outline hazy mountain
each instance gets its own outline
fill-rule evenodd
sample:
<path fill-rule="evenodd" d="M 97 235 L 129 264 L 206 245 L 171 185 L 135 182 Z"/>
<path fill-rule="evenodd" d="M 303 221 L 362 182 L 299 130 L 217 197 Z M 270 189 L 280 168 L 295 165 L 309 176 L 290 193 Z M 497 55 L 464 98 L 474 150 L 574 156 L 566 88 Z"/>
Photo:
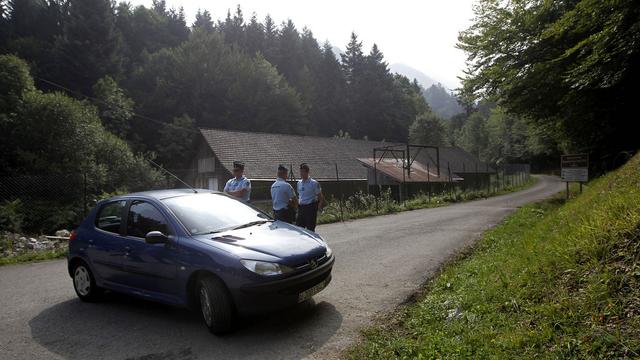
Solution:
<path fill-rule="evenodd" d="M 435 113 L 443 118 L 448 119 L 455 115 L 464 111 L 463 109 L 457 101 L 456 97 L 452 94 L 442 85 L 442 84 L 438 83 L 424 89 L 423 87 L 422 93 L 425 99 Z"/>
<path fill-rule="evenodd" d="M 398 73 L 407 77 L 412 80 L 415 79 L 419 82 L 422 87 L 427 88 L 438 82 L 433 79 L 433 78 L 414 68 L 405 64 L 399 63 L 394 63 L 389 66 L 391 72 Z"/>

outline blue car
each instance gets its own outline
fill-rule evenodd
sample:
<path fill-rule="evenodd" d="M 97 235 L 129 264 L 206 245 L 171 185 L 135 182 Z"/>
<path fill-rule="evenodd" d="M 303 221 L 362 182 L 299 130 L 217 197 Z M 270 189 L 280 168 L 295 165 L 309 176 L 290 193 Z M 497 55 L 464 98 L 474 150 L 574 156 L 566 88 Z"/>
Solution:
<path fill-rule="evenodd" d="M 316 233 L 273 219 L 262 211 L 222 193 L 205 190 L 176 189 L 145 192 L 113 197 L 99 202 L 89 215 L 72 234 L 69 244 L 68 270 L 78 297 L 84 301 L 95 301 L 106 289 L 173 305 L 187 307 L 201 312 L 204 322 L 212 333 L 218 334 L 230 331 L 238 314 L 252 314 L 284 308 L 307 300 L 327 286 L 330 282 L 334 256 L 324 240 Z"/>

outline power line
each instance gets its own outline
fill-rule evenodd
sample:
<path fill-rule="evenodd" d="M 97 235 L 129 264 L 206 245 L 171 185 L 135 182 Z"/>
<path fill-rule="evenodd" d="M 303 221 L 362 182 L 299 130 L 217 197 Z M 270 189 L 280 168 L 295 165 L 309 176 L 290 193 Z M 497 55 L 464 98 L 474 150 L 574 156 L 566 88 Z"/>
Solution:
<path fill-rule="evenodd" d="M 62 85 L 38 76 L 33 76 L 37 79 L 41 81 L 50 85 L 66 91 L 67 92 L 73 94 L 82 98 L 86 98 L 110 107 L 115 107 L 121 110 L 127 110 L 120 106 L 108 103 L 100 99 L 87 95 L 75 90 L 70 89 Z M 133 116 L 156 123 L 160 125 L 174 127 L 172 128 L 187 130 L 191 131 L 192 129 L 182 126 L 177 125 L 170 123 L 165 122 L 146 116 L 138 114 L 131 110 L 132 117 Z"/>

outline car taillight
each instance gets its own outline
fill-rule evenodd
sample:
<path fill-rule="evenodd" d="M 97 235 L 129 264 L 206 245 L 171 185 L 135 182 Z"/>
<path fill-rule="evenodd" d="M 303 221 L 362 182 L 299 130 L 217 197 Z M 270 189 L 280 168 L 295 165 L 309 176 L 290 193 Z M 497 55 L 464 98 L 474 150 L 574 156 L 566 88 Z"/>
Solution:
<path fill-rule="evenodd" d="M 70 241 L 71 241 L 75 240 L 77 236 L 77 232 L 74 230 L 73 230 L 70 235 L 69 240 Z"/>

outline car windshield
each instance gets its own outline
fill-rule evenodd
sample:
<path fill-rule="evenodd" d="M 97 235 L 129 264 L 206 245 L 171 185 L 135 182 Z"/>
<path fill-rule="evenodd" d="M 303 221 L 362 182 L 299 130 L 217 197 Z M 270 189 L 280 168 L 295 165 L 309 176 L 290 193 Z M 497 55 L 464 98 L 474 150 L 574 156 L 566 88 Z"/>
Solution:
<path fill-rule="evenodd" d="M 231 229 L 244 227 L 265 222 L 270 220 L 266 215 L 240 201 L 236 200 L 224 195 L 207 193 L 209 194 L 198 194 L 168 198 L 163 201 L 186 227 L 192 235 L 196 235 L 209 234 Z"/>

